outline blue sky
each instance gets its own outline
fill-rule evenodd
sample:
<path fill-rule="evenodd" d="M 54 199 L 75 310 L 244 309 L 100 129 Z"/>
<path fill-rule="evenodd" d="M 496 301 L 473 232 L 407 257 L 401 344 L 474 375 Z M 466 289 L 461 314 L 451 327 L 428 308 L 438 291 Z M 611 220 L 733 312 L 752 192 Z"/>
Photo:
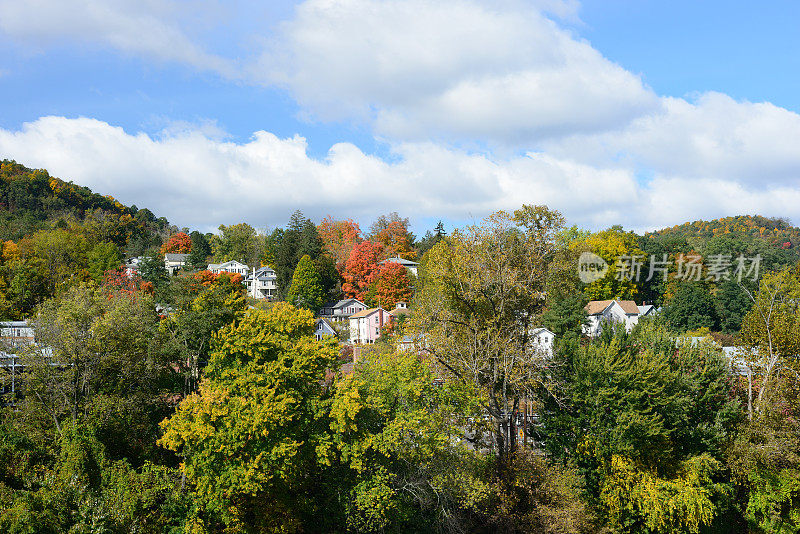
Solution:
<path fill-rule="evenodd" d="M 149 207 L 181 226 L 206 229 L 243 220 L 259 227 L 281 225 L 296 207 L 317 220 L 326 214 L 359 220 L 364 228 L 379 214 L 394 210 L 410 218 L 420 234 L 441 218 L 453 226 L 526 203 L 545 203 L 564 212 L 570 222 L 593 229 L 619 224 L 639 230 L 728 215 L 756 213 L 800 219 L 800 152 L 791 140 L 800 137 L 800 37 L 795 27 L 800 8 L 796 2 L 703 2 L 512 0 L 491 1 L 308 0 L 297 4 L 200 1 L 0 2 L 0 155 L 113 195 L 126 203 Z"/>

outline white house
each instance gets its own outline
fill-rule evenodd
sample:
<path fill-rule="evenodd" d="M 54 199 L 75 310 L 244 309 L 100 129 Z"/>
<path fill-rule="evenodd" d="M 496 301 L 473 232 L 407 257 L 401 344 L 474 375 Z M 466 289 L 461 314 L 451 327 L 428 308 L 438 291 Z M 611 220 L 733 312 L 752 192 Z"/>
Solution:
<path fill-rule="evenodd" d="M 128 278 L 132 278 L 138 274 L 140 264 L 142 260 L 142 256 L 130 258 L 125 262 L 124 266 L 125 274 Z"/>
<path fill-rule="evenodd" d="M 548 356 L 553 356 L 555 335 L 552 331 L 544 327 L 540 327 L 534 329 L 531 333 L 531 339 L 534 350 Z"/>
<path fill-rule="evenodd" d="M 165 267 L 169 274 L 173 275 L 179 270 L 185 266 L 187 262 L 189 254 L 179 253 L 166 253 L 164 256 Z"/>
<path fill-rule="evenodd" d="M 245 277 L 244 282 L 247 288 L 248 295 L 256 299 L 262 299 L 273 300 L 277 295 L 277 277 L 275 271 L 268 267 L 262 267 L 252 272 Z"/>
<path fill-rule="evenodd" d="M 407 303 L 399 300 L 396 304 L 394 309 L 388 313 L 398 320 L 402 317 L 409 315 L 411 312 L 408 307 Z"/>
<path fill-rule="evenodd" d="M 245 277 L 249 271 L 249 266 L 234 260 L 218 264 L 209 264 L 207 268 L 210 271 L 215 274 L 219 274 L 221 272 L 226 272 L 234 274 L 239 274 Z"/>
<path fill-rule="evenodd" d="M 418 263 L 405 259 L 398 257 L 394 257 L 386 259 L 378 263 L 383 264 L 391 262 L 393 263 L 397 263 L 404 266 L 407 270 L 415 276 L 417 277 Z"/>
<path fill-rule="evenodd" d="M 658 310 L 652 305 L 646 305 L 644 304 L 637 307 L 639 311 L 639 318 L 647 316 L 654 315 Z"/>
<path fill-rule="evenodd" d="M 22 321 L 6 321 L 0 322 L 0 341 L 2 350 L 14 352 L 14 349 L 28 346 L 34 344 L 34 329 L 24 320 Z"/>
<path fill-rule="evenodd" d="M 618 323 L 624 324 L 626 331 L 630 332 L 637 323 L 640 315 L 640 310 L 634 301 L 626 300 L 607 300 L 603 301 L 591 301 L 585 307 L 587 314 L 587 323 L 583 327 L 583 333 L 588 336 L 594 337 L 600 334 L 605 324 Z"/>
<path fill-rule="evenodd" d="M 333 325 L 328 319 L 321 317 L 316 319 L 315 326 L 315 337 L 317 340 L 321 340 L 328 336 L 335 338 L 337 337 L 337 332 Z"/>
<path fill-rule="evenodd" d="M 353 298 L 349 298 L 325 304 L 320 310 L 318 315 L 337 322 L 349 319 L 354 314 L 368 309 L 367 305 L 358 300 Z"/>
<path fill-rule="evenodd" d="M 350 334 L 350 341 L 355 344 L 369 344 L 373 343 L 380 337 L 383 327 L 392 321 L 392 317 L 387 311 L 379 307 L 364 310 L 350 316 L 349 320 Z"/>

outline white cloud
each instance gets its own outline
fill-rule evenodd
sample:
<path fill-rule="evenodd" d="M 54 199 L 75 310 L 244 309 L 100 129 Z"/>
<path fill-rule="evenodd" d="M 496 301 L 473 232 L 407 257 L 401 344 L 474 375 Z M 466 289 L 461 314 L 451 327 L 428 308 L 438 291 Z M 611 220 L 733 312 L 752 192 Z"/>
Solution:
<path fill-rule="evenodd" d="M 152 59 L 184 63 L 200 70 L 214 71 L 226 76 L 234 76 L 236 71 L 232 61 L 207 52 L 176 23 L 180 16 L 191 19 L 192 12 L 200 8 L 199 2 L 178 4 L 174 1 L 140 0 L 0 0 L 0 31 L 16 40 L 38 48 L 45 44 L 65 39 L 99 44 L 110 47 L 122 52 L 136 54 Z"/>
<path fill-rule="evenodd" d="M 282 225 L 297 207 L 318 220 L 327 213 L 368 222 L 381 213 L 396 210 L 412 218 L 441 217 L 459 221 L 481 217 L 497 209 L 514 209 L 523 203 L 546 204 L 563 211 L 572 223 L 600 229 L 616 223 L 639 229 L 674 224 L 707 216 L 749 212 L 800 217 L 800 192 L 788 186 L 749 187 L 723 180 L 692 181 L 678 178 L 657 178 L 643 188 L 629 169 L 596 167 L 540 153 L 500 160 L 478 154 L 469 154 L 430 143 L 407 143 L 396 145 L 391 163 L 366 154 L 350 143 L 335 144 L 324 159 L 310 158 L 303 137 L 283 139 L 261 130 L 245 143 L 228 142 L 187 125 L 154 138 L 142 133 L 133 135 L 99 120 L 44 117 L 15 131 L 0 130 L 0 154 L 30 166 L 46 168 L 55 175 L 90 187 L 94 190 L 149 209 L 179 225 L 203 228 L 243 221 L 256 225 Z"/>
<path fill-rule="evenodd" d="M 447 0 L 308 0 L 297 7 L 293 18 L 283 23 L 273 45 L 250 74 L 267 82 L 282 84 L 315 116 L 325 120 L 354 119 L 370 122 L 379 134 L 395 139 L 418 140 L 439 136 L 459 140 L 482 140 L 519 146 L 552 136 L 617 128 L 659 105 L 657 97 L 636 76 L 604 58 L 585 41 L 578 40 L 540 12 L 545 8 L 565 17 L 575 13 L 575 3 L 551 2 Z"/>
<path fill-rule="evenodd" d="M 692 101 L 676 98 L 663 98 L 661 111 L 637 119 L 625 128 L 587 136 L 581 135 L 544 144 L 549 151 L 561 157 L 575 158 L 592 165 L 607 165 L 612 163 L 630 168 L 651 169 L 664 176 L 691 179 L 712 179 L 729 181 L 751 186 L 800 186 L 800 153 L 797 149 L 797 141 L 800 137 L 800 115 L 768 103 L 738 102 L 726 95 L 718 93 L 704 93 Z"/>

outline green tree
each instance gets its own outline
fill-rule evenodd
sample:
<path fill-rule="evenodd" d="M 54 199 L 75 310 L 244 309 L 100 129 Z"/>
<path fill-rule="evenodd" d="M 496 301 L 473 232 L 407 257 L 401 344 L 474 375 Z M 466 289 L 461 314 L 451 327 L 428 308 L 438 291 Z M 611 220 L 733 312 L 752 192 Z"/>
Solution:
<path fill-rule="evenodd" d="M 781 374 L 792 368 L 800 351 L 800 262 L 793 267 L 765 275 L 760 282 L 758 292 L 754 294 L 748 292 L 753 302 L 753 306 L 743 320 L 740 338 L 743 344 L 752 350 L 746 357 L 749 371 L 748 406 L 751 419 L 754 411 L 759 411 L 765 394 L 769 394 Z M 757 385 L 758 395 L 754 401 L 753 397 L 753 385 Z"/>
<path fill-rule="evenodd" d="M 674 296 L 665 305 L 662 312 L 664 317 L 673 328 L 682 331 L 694 330 L 704 327 L 714 330 L 719 330 L 718 308 L 716 301 L 704 283 L 687 281 L 679 284 L 678 288 Z"/>
<path fill-rule="evenodd" d="M 288 301 L 297 307 L 307 309 L 314 312 L 322 306 L 326 295 L 316 266 L 309 256 L 305 255 L 300 260 L 295 269 L 292 281 L 287 297 Z"/>
<path fill-rule="evenodd" d="M 645 264 L 644 252 L 638 246 L 638 237 L 632 232 L 626 232 L 619 226 L 615 226 L 610 229 L 593 234 L 586 239 L 585 243 L 591 251 L 600 256 L 608 263 L 609 269 L 604 277 L 586 286 L 585 291 L 590 300 L 625 299 L 635 299 L 639 294 L 639 284 L 634 274 L 621 270 L 623 265 L 633 265 L 631 258 L 636 258 L 641 264 Z"/>
<path fill-rule="evenodd" d="M 104 276 L 106 271 L 119 268 L 121 264 L 122 260 L 119 250 L 113 243 L 107 242 L 103 242 L 95 245 L 87 254 L 88 266 L 89 273 L 92 279 L 98 284 L 102 284 Z"/>
<path fill-rule="evenodd" d="M 198 393 L 188 396 L 180 405 L 174 415 L 163 423 L 164 434 L 160 444 L 183 455 L 183 468 L 202 513 L 191 520 L 197 525 L 205 524 L 206 529 L 217 530 L 216 523 L 225 524 L 228 528 L 258 531 L 281 529 L 285 531 L 297 530 L 301 520 L 314 512 L 315 500 L 306 498 L 317 479 L 315 450 L 328 441 L 326 423 L 318 417 L 328 394 L 323 384 L 325 370 L 335 368 L 338 352 L 333 341 L 316 341 L 313 336 L 313 314 L 279 302 L 269 310 L 250 309 L 237 326 L 226 327 L 219 335 Z"/>
<path fill-rule="evenodd" d="M 157 298 L 163 298 L 170 283 L 170 278 L 165 266 L 164 257 L 156 250 L 152 250 L 143 256 L 139 265 L 138 274 L 143 280 L 152 284 Z"/>
<path fill-rule="evenodd" d="M 208 258 L 212 253 L 211 247 L 206 236 L 200 232 L 195 230 L 190 235 L 192 246 L 187 261 L 190 265 L 198 269 L 206 268 Z"/>
<path fill-rule="evenodd" d="M 540 384 L 543 361 L 537 354 L 530 333 L 538 326 L 543 309 L 546 274 L 555 249 L 555 239 L 563 225 L 563 216 L 542 206 L 525 206 L 513 213 L 499 212 L 487 219 L 484 224 L 457 231 L 430 250 L 422 275 L 424 282 L 415 299 L 416 312 L 412 317 L 412 331 L 426 339 L 427 348 L 441 366 L 448 379 L 473 385 L 483 396 L 485 414 L 491 423 L 488 446 L 497 453 L 499 473 L 512 462 L 517 445 L 517 415 L 522 403 Z"/>
<path fill-rule="evenodd" d="M 253 266 L 259 264 L 264 248 L 264 238 L 252 227 L 244 222 L 228 226 L 224 225 L 219 226 L 220 234 L 212 239 L 211 246 L 215 261 L 219 263 L 234 260 Z"/>
<path fill-rule="evenodd" d="M 630 336 L 621 331 L 607 342 L 598 342 L 558 353 L 553 368 L 555 387 L 543 392 L 540 439 L 554 458 L 577 465 L 584 479 L 588 499 L 615 530 L 626 532 L 661 532 L 694 531 L 715 521 L 722 525 L 735 520 L 729 505 L 732 485 L 723 483 L 725 456 L 743 414 L 732 387 L 728 361 L 718 348 L 710 344 L 679 343 L 662 325 L 649 321 L 638 326 Z"/>
<path fill-rule="evenodd" d="M 273 267 L 276 272 L 278 288 L 281 296 L 285 297 L 288 293 L 296 266 L 302 257 L 307 255 L 313 260 L 319 257 L 323 249 L 323 242 L 318 233 L 317 227 L 299 211 L 294 212 L 286 228 L 282 230 L 273 232 L 271 239 L 274 250 L 274 263 Z"/>

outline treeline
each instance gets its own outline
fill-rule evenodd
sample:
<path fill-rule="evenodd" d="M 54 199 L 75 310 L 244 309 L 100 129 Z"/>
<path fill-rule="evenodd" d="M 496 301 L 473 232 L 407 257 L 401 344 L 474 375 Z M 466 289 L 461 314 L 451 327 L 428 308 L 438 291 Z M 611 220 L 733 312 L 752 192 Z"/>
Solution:
<path fill-rule="evenodd" d="M 16 354 L 14 374 L 2 371 L 6 390 L 0 410 L 0 532 L 621 532 L 733 532 L 780 533 L 800 531 L 800 368 L 800 265 L 785 255 L 794 250 L 746 232 L 732 236 L 638 235 L 618 227 L 593 233 L 567 227 L 561 214 L 547 208 L 526 206 L 512 213 L 499 212 L 479 224 L 446 233 L 441 223 L 419 240 L 399 214 L 382 215 L 364 232 L 355 221 L 326 218 L 317 225 L 297 211 L 285 227 L 262 232 L 246 224 L 222 226 L 216 235 L 158 225 L 156 218 L 94 207 L 57 216 L 47 210 L 32 232 L 4 242 L 0 267 L 7 317 L 29 316 L 39 344 Z M 388 307 L 403 299 L 412 305 L 409 317 L 360 353 L 357 363 L 334 339 L 316 340 L 314 313 L 324 301 L 348 296 Z M 582 336 L 586 302 L 614 298 L 652 301 L 662 310 L 629 332 L 607 327 L 596 340 Z M 706 264 L 695 281 L 680 278 L 680 256 L 762 256 L 760 277 L 715 279 Z M 273 268 L 278 278 L 278 303 L 250 299 L 239 275 L 213 274 L 204 267 L 229 260 Z M 663 277 L 625 277 L 619 256 L 666 256 Z M 690 341 L 684 334 L 701 327 L 722 331 L 740 349 L 732 359 L 710 340 Z M 579 279 L 579 260 L 584 251 L 603 257 L 610 269 L 588 285 Z M 553 355 L 541 350 L 531 333 L 542 324 L 558 335 Z M 189 253 L 189 267 L 169 277 L 163 253 Z M 119 266 L 125 257 L 143 255 L 134 277 Z M 419 262 L 419 276 L 412 276 L 391 258 Z M 127 216 L 144 230 L 126 233 Z"/>
<path fill-rule="evenodd" d="M 377 532 L 793 532 L 800 529 L 800 438 L 797 361 L 800 350 L 800 265 L 769 272 L 759 281 L 736 340 L 744 350 L 733 361 L 714 343 L 681 338 L 661 317 L 641 320 L 632 332 L 608 327 L 596 340 L 581 336 L 586 313 L 554 313 L 586 299 L 573 266 L 580 254 L 558 213 L 543 207 L 524 207 L 444 236 L 423 256 L 409 318 L 397 332 L 364 349 L 349 375 L 339 372 L 344 357 L 335 339 L 315 340 L 313 313 L 284 302 L 248 303 L 239 275 L 196 273 L 169 279 L 174 298 L 171 312 L 159 315 L 153 295 L 134 279 L 107 277 L 105 285 L 78 283 L 40 307 L 34 323 L 40 344 L 19 357 L 26 367 L 12 403 L 4 409 L 0 439 L 0 530 L 7 532 Z M 531 335 L 535 326 L 557 319 L 560 331 L 553 355 L 539 349 Z M 396 343 L 408 335 L 414 348 Z"/>
<path fill-rule="evenodd" d="M 174 234 L 162 247 L 160 251 L 189 253 L 188 261 L 190 269 L 202 270 L 209 264 L 235 260 L 252 267 L 268 266 L 276 272 L 279 299 L 316 312 L 325 302 L 347 297 L 356 298 L 371 306 L 394 306 L 395 302 L 411 300 L 414 277 L 397 262 L 381 263 L 390 259 L 416 260 L 447 234 L 441 221 L 419 241 L 409 228 L 409 220 L 394 213 L 378 217 L 365 233 L 352 219 L 336 220 L 329 216 L 316 225 L 297 210 L 285 226 L 269 231 L 259 230 L 245 223 L 220 226 L 216 234 L 196 232 Z"/>

